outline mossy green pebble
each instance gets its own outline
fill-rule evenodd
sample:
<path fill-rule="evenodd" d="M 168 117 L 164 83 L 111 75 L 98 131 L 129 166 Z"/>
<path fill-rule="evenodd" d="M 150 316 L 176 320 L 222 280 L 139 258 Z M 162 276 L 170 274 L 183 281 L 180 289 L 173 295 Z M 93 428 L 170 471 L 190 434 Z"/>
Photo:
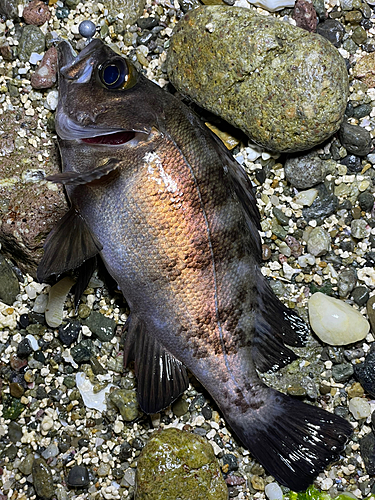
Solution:
<path fill-rule="evenodd" d="M 204 6 L 188 12 L 178 24 L 171 39 L 167 60 L 167 70 L 171 81 L 176 88 L 203 107 L 220 116 L 245 132 L 252 140 L 270 151 L 281 152 L 293 152 L 309 149 L 325 140 L 338 130 L 344 115 L 348 96 L 348 75 L 344 59 L 330 42 L 319 35 L 311 33 L 269 16 L 260 16 L 247 9 L 227 6 Z"/>
<path fill-rule="evenodd" d="M 228 500 L 228 490 L 221 473 L 219 465 L 212 448 L 208 441 L 200 436 L 173 428 L 169 428 L 154 433 L 142 451 L 138 463 L 136 478 L 136 493 L 135 500 L 187 500 Z"/>

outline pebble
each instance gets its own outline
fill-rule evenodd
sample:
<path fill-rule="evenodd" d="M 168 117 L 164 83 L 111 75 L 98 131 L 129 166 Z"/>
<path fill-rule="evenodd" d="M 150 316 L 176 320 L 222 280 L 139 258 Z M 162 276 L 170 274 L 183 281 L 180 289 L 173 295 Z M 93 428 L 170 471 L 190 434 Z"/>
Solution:
<path fill-rule="evenodd" d="M 351 223 L 351 233 L 353 238 L 360 239 L 365 239 L 368 234 L 366 227 L 367 229 L 367 223 L 365 220 L 361 219 L 354 219 Z"/>
<path fill-rule="evenodd" d="M 358 197 L 358 201 L 361 209 L 362 210 L 366 212 L 371 212 L 374 206 L 374 196 L 371 192 L 366 191 L 361 193 Z"/>
<path fill-rule="evenodd" d="M 30 453 L 26 455 L 26 456 L 21 462 L 19 466 L 19 470 L 26 476 L 30 475 L 32 472 L 32 468 L 34 460 L 34 454 L 32 453 Z"/>
<path fill-rule="evenodd" d="M 340 383 L 348 381 L 351 377 L 353 375 L 354 371 L 353 365 L 350 363 L 341 363 L 343 364 L 338 364 L 333 366 L 332 369 L 332 375 L 335 381 Z"/>
<path fill-rule="evenodd" d="M 33 485 L 38 496 L 44 499 L 49 500 L 54 496 L 55 492 L 55 488 L 53 482 L 52 473 L 50 468 L 47 464 L 43 458 L 38 458 L 33 461 L 32 468 Z"/>
<path fill-rule="evenodd" d="M 369 88 L 375 87 L 375 75 L 373 70 L 375 62 L 375 52 L 365 55 L 359 59 L 353 69 L 353 77 L 357 78 L 366 84 Z"/>
<path fill-rule="evenodd" d="M 313 228 L 308 237 L 307 244 L 307 250 L 311 255 L 316 256 L 321 256 L 326 254 L 331 248 L 331 238 L 328 232 L 320 226 Z"/>
<path fill-rule="evenodd" d="M 303 208 L 303 218 L 308 222 L 312 220 L 316 220 L 318 222 L 322 222 L 328 217 L 337 211 L 338 204 L 338 200 L 337 196 L 333 195 L 328 192 L 323 190 L 319 195 L 314 201 L 311 206 Z"/>
<path fill-rule="evenodd" d="M 327 171 L 326 162 L 320 159 L 314 151 L 307 154 L 288 157 L 285 163 L 284 168 L 286 179 L 295 187 L 299 189 L 305 189 L 310 188 L 324 181 Z"/>
<path fill-rule="evenodd" d="M 4 257 L 0 254 L 0 301 L 4 302 L 5 304 L 12 305 L 16 299 L 17 295 L 20 293 L 20 289 L 19 282 L 14 272 Z"/>
<path fill-rule="evenodd" d="M 89 474 L 87 468 L 83 466 L 78 465 L 74 465 L 69 471 L 67 478 L 67 483 L 69 487 L 74 488 L 78 488 L 83 489 L 87 488 L 90 482 L 89 478 Z"/>
<path fill-rule="evenodd" d="M 372 331 L 374 331 L 375 333 L 375 295 L 372 295 L 367 302 L 366 306 L 366 310 L 371 326 Z"/>
<path fill-rule="evenodd" d="M 346 298 L 353 290 L 356 284 L 357 278 L 356 272 L 352 269 L 346 269 L 339 273 L 338 280 L 338 291 L 340 298 Z"/>
<path fill-rule="evenodd" d="M 38 89 L 47 89 L 51 87 L 56 83 L 57 77 L 57 49 L 54 47 L 50 47 L 45 53 L 42 59 L 40 64 L 36 70 L 31 77 L 31 84 L 33 88 Z"/>
<path fill-rule="evenodd" d="M 76 341 L 78 337 L 82 327 L 79 321 L 74 319 L 68 319 L 62 323 L 59 327 L 58 334 L 61 341 L 64 345 L 69 346 Z"/>
<path fill-rule="evenodd" d="M 28 61 L 30 57 L 33 52 L 40 53 L 44 52 L 45 48 L 45 36 L 39 27 L 32 25 L 26 25 L 23 29 L 18 48 L 18 56 L 21 61 Z"/>
<path fill-rule="evenodd" d="M 135 390 L 125 389 L 116 389 L 109 394 L 109 400 L 117 407 L 124 420 L 128 422 L 135 420 L 139 414 L 139 407 L 137 399 L 137 394 Z"/>
<path fill-rule="evenodd" d="M 82 37 L 90 39 L 94 36 L 96 31 L 96 27 L 94 23 L 90 20 L 84 20 L 86 21 L 82 21 L 79 25 L 79 32 Z"/>
<path fill-rule="evenodd" d="M 360 440 L 360 449 L 362 458 L 365 464 L 366 471 L 369 475 L 373 476 L 375 473 L 375 436 L 373 432 L 369 433 Z"/>
<path fill-rule="evenodd" d="M 323 22 L 318 24 L 316 32 L 328 40 L 336 47 L 340 47 L 343 37 L 345 33 L 345 29 L 343 25 L 339 21 L 335 19 L 328 19 Z"/>
<path fill-rule="evenodd" d="M 361 307 L 365 305 L 367 302 L 369 298 L 369 291 L 367 287 L 365 286 L 357 286 L 352 292 L 352 296 L 354 301 L 357 305 Z"/>
<path fill-rule="evenodd" d="M 315 32 L 317 27 L 317 15 L 315 9 L 311 1 L 305 0 L 297 0 L 292 13 L 292 17 L 295 21 L 298 28 L 304 29 L 310 32 Z"/>
<path fill-rule="evenodd" d="M 88 326 L 91 331 L 97 338 L 103 342 L 107 342 L 111 341 L 115 334 L 116 323 L 113 319 L 109 318 L 98 312 L 92 311 L 89 317 L 83 321 L 84 325 Z"/>
<path fill-rule="evenodd" d="M 283 500 L 283 493 L 281 487 L 276 483 L 270 483 L 265 486 L 265 493 L 268 499 L 269 500 Z"/>
<path fill-rule="evenodd" d="M 19 383 L 13 382 L 9 384 L 10 392 L 11 396 L 12 396 L 19 399 L 21 398 L 25 391 L 24 387 L 22 387 Z"/>
<path fill-rule="evenodd" d="M 169 428 L 164 430 L 153 433 L 143 450 L 138 460 L 136 475 L 136 482 L 137 500 L 145 500 L 149 498 L 156 500 L 176 500 L 176 498 L 204 498 L 208 500 L 228 500 L 228 490 L 220 470 L 219 464 L 214 454 L 212 447 L 206 439 L 197 435 L 173 428 Z"/>
<path fill-rule="evenodd" d="M 189 405 L 185 399 L 181 398 L 179 398 L 176 402 L 172 404 L 172 410 L 174 414 L 178 417 L 180 417 L 184 415 L 188 412 L 189 408 Z"/>
<path fill-rule="evenodd" d="M 341 143 L 349 153 L 359 156 L 364 156 L 368 154 L 372 149 L 372 140 L 371 135 L 369 131 L 362 127 L 344 122 L 341 126 L 339 135 Z"/>
<path fill-rule="evenodd" d="M 345 302 L 325 295 L 319 291 L 311 296 L 309 300 L 308 306 L 310 322 L 312 328 L 316 335 L 324 342 L 331 345 L 347 345 L 362 340 L 367 336 L 370 326 L 367 320 L 356 310 Z"/>
<path fill-rule="evenodd" d="M 8 435 L 10 440 L 14 443 L 20 442 L 23 434 L 22 429 L 22 428 L 18 423 L 14 422 L 10 422 L 8 426 Z"/>
<path fill-rule="evenodd" d="M 373 398 L 375 398 L 375 349 L 371 348 L 365 359 L 363 363 L 356 364 L 354 367 L 355 372 L 355 376 L 359 381 L 364 390 Z"/>
<path fill-rule="evenodd" d="M 51 12 L 46 4 L 41 0 L 33 0 L 24 7 L 22 16 L 26 23 L 30 25 L 41 26 L 51 18 Z"/>
<path fill-rule="evenodd" d="M 358 420 L 366 418 L 371 415 L 371 407 L 365 398 L 355 397 L 349 401 L 349 410 L 352 414 L 355 419 Z"/>
<path fill-rule="evenodd" d="M 26 338 L 25 338 L 18 344 L 17 349 L 17 356 L 22 359 L 24 359 L 31 355 L 33 351 L 30 341 Z"/>
<path fill-rule="evenodd" d="M 180 92 L 242 130 L 255 142 L 270 151 L 283 152 L 293 152 L 309 149 L 322 142 L 336 131 L 343 118 L 347 102 L 348 90 L 348 76 L 344 61 L 328 41 L 273 17 L 256 15 L 251 10 L 241 8 L 215 5 L 195 9 L 179 22 L 171 39 L 167 59 L 167 69 L 170 80 Z M 329 85 L 329 106 L 326 102 L 326 89 Z M 218 53 L 221 57 L 212 57 L 212 53 Z M 307 88 L 312 89 L 308 94 L 303 90 Z M 205 29 L 212 24 L 213 30 Z M 310 83 L 314 74 L 314 84 Z M 194 44 L 189 43 L 194 38 Z"/>

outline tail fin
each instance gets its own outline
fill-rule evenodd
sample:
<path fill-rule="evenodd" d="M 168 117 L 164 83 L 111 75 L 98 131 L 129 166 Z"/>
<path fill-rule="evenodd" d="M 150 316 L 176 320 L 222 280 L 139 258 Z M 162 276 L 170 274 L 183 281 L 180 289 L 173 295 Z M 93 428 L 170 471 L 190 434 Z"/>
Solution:
<path fill-rule="evenodd" d="M 354 430 L 348 421 L 319 408 L 306 404 L 271 389 L 266 389 L 267 400 L 263 406 L 251 412 L 251 416 L 244 414 L 242 418 L 237 415 L 231 425 L 236 434 L 253 455 L 277 481 L 295 491 L 305 490 L 313 481 L 315 477 L 327 467 L 330 462 L 337 460 L 344 449 L 345 444 Z"/>

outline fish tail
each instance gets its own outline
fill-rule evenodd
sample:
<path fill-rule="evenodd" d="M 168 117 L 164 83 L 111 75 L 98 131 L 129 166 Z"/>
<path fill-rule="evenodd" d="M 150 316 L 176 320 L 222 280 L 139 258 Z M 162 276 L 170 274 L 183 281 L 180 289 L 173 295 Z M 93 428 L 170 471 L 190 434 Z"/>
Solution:
<path fill-rule="evenodd" d="M 264 394 L 267 399 L 262 406 L 248 412 L 236 416 L 230 424 L 232 428 L 245 446 L 251 453 L 277 481 L 295 491 L 305 490 L 313 481 L 316 476 L 326 468 L 330 462 L 338 460 L 353 429 L 349 422 L 338 416 L 285 395 L 269 388 L 265 388 Z"/>

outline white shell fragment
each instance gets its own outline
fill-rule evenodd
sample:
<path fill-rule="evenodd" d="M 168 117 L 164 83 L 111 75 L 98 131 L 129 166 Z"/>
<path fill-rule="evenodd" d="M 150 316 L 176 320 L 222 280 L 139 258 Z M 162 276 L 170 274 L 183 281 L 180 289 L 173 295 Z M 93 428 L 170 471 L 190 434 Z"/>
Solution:
<path fill-rule="evenodd" d="M 90 381 L 83 372 L 77 372 L 76 375 L 76 385 L 81 395 L 85 405 L 88 408 L 95 409 L 101 412 L 105 411 L 107 409 L 106 406 L 105 396 L 110 392 L 110 389 L 115 386 L 112 384 L 108 384 L 105 388 L 98 392 L 94 393 L 93 386 Z"/>
<path fill-rule="evenodd" d="M 318 291 L 310 297 L 308 305 L 309 315 L 311 327 L 317 336 L 324 342 L 331 345 L 347 345 L 364 339 L 368 334 L 370 327 L 369 323 L 359 312 L 349 305 L 341 300 L 330 297 Z"/>
<path fill-rule="evenodd" d="M 295 197 L 293 201 L 297 204 L 303 206 L 311 206 L 318 194 L 318 190 L 314 188 L 310 188 L 312 189 L 305 190 L 298 193 Z"/>
<path fill-rule="evenodd" d="M 69 277 L 65 277 L 57 283 L 50 289 L 49 294 L 48 303 L 45 312 L 45 318 L 47 323 L 49 327 L 56 328 L 61 324 L 63 316 L 63 309 L 64 305 L 67 295 L 76 281 Z"/>
<path fill-rule="evenodd" d="M 254 0 L 256 1 L 251 1 L 250 3 L 256 6 L 264 9 L 270 12 L 273 12 L 281 10 L 284 8 L 290 8 L 294 7 L 295 3 L 295 0 Z"/>

